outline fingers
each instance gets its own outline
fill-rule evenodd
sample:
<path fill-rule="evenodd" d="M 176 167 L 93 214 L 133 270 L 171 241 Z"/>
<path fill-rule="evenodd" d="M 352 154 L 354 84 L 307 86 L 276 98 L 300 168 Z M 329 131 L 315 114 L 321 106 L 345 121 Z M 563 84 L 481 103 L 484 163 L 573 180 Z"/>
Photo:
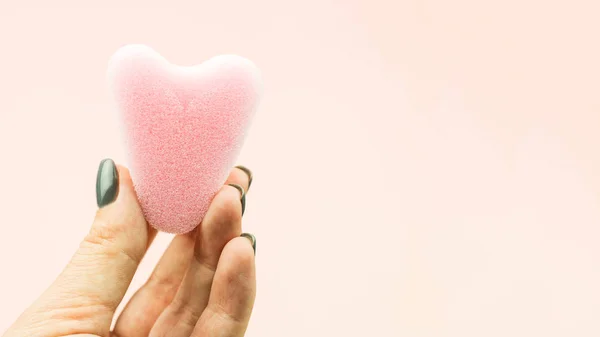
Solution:
<path fill-rule="evenodd" d="M 229 184 L 231 183 L 241 185 L 245 191 L 249 191 L 252 182 L 253 174 L 251 170 L 241 165 L 237 165 L 231 172 L 225 184 Z"/>
<path fill-rule="evenodd" d="M 133 296 L 117 320 L 114 330 L 114 335 L 118 336 L 137 337 L 147 337 L 156 321 L 160 315 L 173 299 L 189 266 L 193 251 L 195 236 L 195 232 L 182 235 L 175 236 L 171 243 L 158 263 L 155 269 L 148 280 Z"/>
<path fill-rule="evenodd" d="M 172 302 L 160 316 L 151 332 L 150 336 L 189 336 L 209 301 L 209 296 L 216 268 L 223 249 L 227 243 L 241 234 L 241 221 L 246 189 L 250 180 L 248 175 L 242 169 L 234 168 L 227 180 L 227 184 L 223 186 L 214 198 L 204 219 L 195 231 L 196 235 L 194 250 L 189 268 L 175 297 Z"/>
<path fill-rule="evenodd" d="M 250 187 L 252 182 L 253 176 L 252 172 L 247 168 L 243 166 L 239 165 L 234 168 L 230 174 L 225 184 L 237 188 L 241 194 L 242 216 L 245 212 L 246 206 L 246 194 Z"/>
<path fill-rule="evenodd" d="M 254 259 L 256 239 L 249 234 L 247 237 L 239 237 L 229 242 L 224 249 L 215 273 L 209 302 L 193 332 L 192 337 L 213 336 L 217 330 L 219 336 L 228 337 L 241 337 L 245 334 L 251 315 L 256 293 L 255 258 Z"/>
<path fill-rule="evenodd" d="M 104 160 L 99 167 L 97 179 L 97 200 L 99 208 L 89 233 L 84 239 L 68 265 L 38 302 L 41 310 L 53 316 L 52 320 L 65 321 L 78 320 L 77 331 L 69 331 L 70 325 L 64 324 L 66 330 L 59 333 L 67 334 L 76 333 L 108 334 L 114 312 L 121 301 L 148 246 L 155 234 L 154 230 L 149 229 L 138 204 L 137 199 L 128 170 L 123 167 L 117 167 L 112 160 Z"/>

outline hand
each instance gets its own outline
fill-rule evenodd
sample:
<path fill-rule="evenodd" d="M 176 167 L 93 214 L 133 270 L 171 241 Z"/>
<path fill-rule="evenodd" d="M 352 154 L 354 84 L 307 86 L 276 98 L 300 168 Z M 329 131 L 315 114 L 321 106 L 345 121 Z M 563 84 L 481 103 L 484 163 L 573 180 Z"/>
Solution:
<path fill-rule="evenodd" d="M 244 335 L 251 315 L 256 291 L 255 272 L 255 238 L 249 234 L 242 234 L 241 225 L 245 196 L 251 181 L 251 172 L 242 166 L 232 170 L 226 183 L 215 197 L 202 223 L 191 233 L 175 236 L 146 283 L 137 291 L 118 318 L 112 332 L 111 326 L 117 307 L 122 300 L 139 264 L 157 232 L 146 223 L 140 208 L 128 170 L 114 164 L 113 160 L 104 160 L 98 172 L 97 192 L 99 208 L 90 231 L 67 266 L 54 282 L 31 307 L 26 310 L 4 335 L 4 337 L 70 336 L 88 337 L 93 336 L 144 337 L 148 336 L 239 337 Z"/>

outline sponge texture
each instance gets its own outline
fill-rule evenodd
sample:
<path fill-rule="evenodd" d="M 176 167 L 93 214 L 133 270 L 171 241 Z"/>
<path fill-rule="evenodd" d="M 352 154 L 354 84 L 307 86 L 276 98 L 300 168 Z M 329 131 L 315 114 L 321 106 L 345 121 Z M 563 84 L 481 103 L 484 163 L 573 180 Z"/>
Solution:
<path fill-rule="evenodd" d="M 128 164 L 141 207 L 148 222 L 162 232 L 181 234 L 193 230 L 203 219 L 213 198 L 225 181 L 231 167 L 235 165 L 257 106 L 261 90 L 259 71 L 252 62 L 235 55 L 218 56 L 195 66 L 178 66 L 170 63 L 151 48 L 141 45 L 128 45 L 118 50 L 110 60 L 108 73 L 122 127 Z"/>

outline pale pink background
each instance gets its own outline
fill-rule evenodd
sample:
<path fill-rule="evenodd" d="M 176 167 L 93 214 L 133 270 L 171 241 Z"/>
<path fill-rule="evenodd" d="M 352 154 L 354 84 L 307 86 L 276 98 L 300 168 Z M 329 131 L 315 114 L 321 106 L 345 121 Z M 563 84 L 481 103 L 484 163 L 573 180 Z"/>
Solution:
<path fill-rule="evenodd" d="M 253 60 L 264 72 L 265 96 L 239 162 L 253 168 L 255 176 L 244 227 L 258 236 L 258 298 L 247 336 L 414 336 L 600 336 L 600 199 L 600 50 L 598 42 L 600 8 L 597 1 L 356 0 L 152 1 L 0 1 L 0 150 L 1 156 L 0 235 L 0 332 L 56 277 L 88 229 L 95 210 L 94 188 L 97 163 L 105 156 L 124 159 L 104 75 L 109 56 L 124 43 L 148 43 L 175 63 L 194 64 L 220 53 L 236 53 Z M 141 285 L 170 237 L 163 234 L 151 250 L 132 286 Z"/>

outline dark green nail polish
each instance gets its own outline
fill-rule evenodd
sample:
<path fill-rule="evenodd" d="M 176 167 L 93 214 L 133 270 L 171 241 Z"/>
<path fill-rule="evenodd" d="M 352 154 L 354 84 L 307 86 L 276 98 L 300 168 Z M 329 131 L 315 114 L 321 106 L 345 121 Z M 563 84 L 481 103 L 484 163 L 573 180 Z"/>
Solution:
<path fill-rule="evenodd" d="M 247 233 L 243 233 L 242 232 L 241 237 L 244 237 L 250 240 L 251 242 L 254 253 L 255 256 L 256 254 L 256 238 L 253 234 Z"/>
<path fill-rule="evenodd" d="M 246 167 L 242 165 L 239 165 L 235 167 L 243 171 L 247 174 L 249 180 L 248 183 L 248 190 L 250 187 L 253 179 L 253 175 L 251 170 Z"/>
<path fill-rule="evenodd" d="M 117 168 L 113 160 L 109 159 L 105 159 L 101 161 L 98 170 L 96 184 L 96 198 L 98 207 L 101 208 L 115 201 L 119 190 L 119 180 Z"/>
<path fill-rule="evenodd" d="M 246 197 L 245 193 L 244 193 L 241 198 L 242 211 L 242 215 L 244 215 L 245 211 L 246 203 Z"/>
<path fill-rule="evenodd" d="M 242 186 L 235 184 L 229 184 L 229 186 L 231 186 L 235 188 L 240 192 L 241 196 L 242 215 L 243 215 L 245 211 L 246 201 L 246 195 L 244 190 Z"/>

